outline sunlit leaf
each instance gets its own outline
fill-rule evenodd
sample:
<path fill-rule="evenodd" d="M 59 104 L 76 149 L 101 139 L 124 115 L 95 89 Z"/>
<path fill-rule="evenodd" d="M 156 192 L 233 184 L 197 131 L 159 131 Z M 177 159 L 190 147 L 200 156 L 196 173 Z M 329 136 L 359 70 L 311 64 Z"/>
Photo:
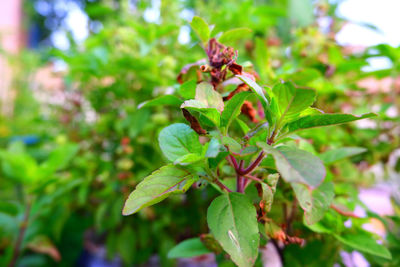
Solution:
<path fill-rule="evenodd" d="M 230 193 L 228 194 L 224 194 L 216 198 L 211 204 L 208 209 L 207 216 L 207 221 L 211 232 L 226 252 L 230 255 L 232 260 L 239 266 L 242 267 L 253 266 L 258 254 L 259 238 L 259 233 L 257 221 L 257 216 L 255 208 L 245 195 L 237 193 Z"/>
<path fill-rule="evenodd" d="M 153 205 L 163 200 L 172 194 L 186 192 L 197 179 L 197 177 L 182 168 L 172 165 L 167 165 L 154 172 L 139 183 L 133 192 L 129 196 L 125 203 L 123 210 L 123 215 L 129 215 L 135 213 L 145 207 Z"/>
<path fill-rule="evenodd" d="M 202 147 L 199 141 L 199 138 L 196 132 L 187 125 L 182 123 L 177 123 L 169 126 L 163 129 L 160 133 L 158 138 L 160 147 L 162 151 L 166 158 L 173 162 L 182 157 L 188 154 L 193 153 L 201 154 L 202 150 Z"/>
<path fill-rule="evenodd" d="M 355 115 L 347 114 L 325 114 L 311 115 L 305 116 L 295 121 L 288 123 L 286 127 L 287 127 L 289 133 L 297 131 L 316 127 L 320 127 L 334 125 L 350 122 L 362 119 L 374 117 L 377 115 L 373 113 L 368 113 L 359 116 Z"/>
<path fill-rule="evenodd" d="M 306 151 L 302 150 L 292 147 L 286 146 L 282 146 L 275 148 L 269 145 L 264 142 L 259 142 L 256 144 L 266 152 L 264 153 L 270 154 L 274 157 L 275 163 L 278 170 L 284 180 L 291 183 L 301 183 L 312 187 L 316 187 L 322 182 L 325 177 L 326 173 L 325 168 L 321 160 L 316 156 Z"/>
<path fill-rule="evenodd" d="M 210 30 L 208 25 L 205 21 L 205 20 L 200 17 L 196 16 L 194 16 L 191 23 L 190 24 L 192 28 L 196 33 L 200 39 L 203 43 L 203 44 L 207 43 L 210 37 Z"/>

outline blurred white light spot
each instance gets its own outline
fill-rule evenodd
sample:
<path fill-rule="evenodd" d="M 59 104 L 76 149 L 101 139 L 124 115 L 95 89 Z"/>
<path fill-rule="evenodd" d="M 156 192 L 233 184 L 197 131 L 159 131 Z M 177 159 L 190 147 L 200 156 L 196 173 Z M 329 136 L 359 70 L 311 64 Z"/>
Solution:
<path fill-rule="evenodd" d="M 367 61 L 369 64 L 369 66 L 362 67 L 362 71 L 369 72 L 374 71 L 391 68 L 393 65 L 390 59 L 386 57 L 374 57 L 372 58 L 368 58 Z"/>
<path fill-rule="evenodd" d="M 89 34 L 88 25 L 88 21 L 89 21 L 88 17 L 79 7 L 76 3 L 72 2 L 71 1 L 68 5 L 68 14 L 66 18 L 65 17 L 65 22 L 68 28 L 71 29 L 73 37 L 74 37 L 75 41 L 80 42 L 84 41 L 87 37 Z"/>
<path fill-rule="evenodd" d="M 152 0 L 152 5 L 151 7 L 146 9 L 143 14 L 144 19 L 148 22 L 158 23 L 162 22 L 160 20 L 160 10 L 161 4 L 160 0 Z"/>
<path fill-rule="evenodd" d="M 187 21 L 191 21 L 194 16 L 194 11 L 189 9 L 183 9 L 180 13 L 181 18 L 182 18 Z"/>
<path fill-rule="evenodd" d="M 337 42 L 342 45 L 356 45 L 373 46 L 385 42 L 385 37 L 381 34 L 371 29 L 358 25 L 351 23 L 347 24 L 337 33 L 336 38 Z"/>
<path fill-rule="evenodd" d="M 189 27 L 185 25 L 180 28 L 180 33 L 179 31 L 178 39 L 179 43 L 184 44 L 188 44 L 190 41 L 190 29 Z"/>
<path fill-rule="evenodd" d="M 70 45 L 69 41 L 65 32 L 60 30 L 56 30 L 58 31 L 54 31 L 51 35 L 50 38 L 52 42 L 55 47 L 61 50 L 65 50 L 69 49 Z"/>
<path fill-rule="evenodd" d="M 378 1 L 374 0 L 347 0 L 340 3 L 336 14 L 355 23 L 374 25 L 380 33 L 366 27 L 360 26 L 353 24 L 346 25 L 339 33 L 337 37 L 338 42 L 342 44 L 359 44 L 368 46 L 380 43 L 387 43 L 393 46 L 397 46 L 400 45 L 400 36 L 398 33 L 398 25 L 400 25 L 400 16 L 397 14 L 400 9 L 400 0 L 382 0 Z"/>

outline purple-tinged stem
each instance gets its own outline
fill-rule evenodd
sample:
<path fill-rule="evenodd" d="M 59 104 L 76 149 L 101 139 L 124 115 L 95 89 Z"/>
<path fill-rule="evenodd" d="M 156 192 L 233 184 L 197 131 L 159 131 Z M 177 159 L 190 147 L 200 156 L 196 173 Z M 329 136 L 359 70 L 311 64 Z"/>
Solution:
<path fill-rule="evenodd" d="M 243 160 L 240 160 L 238 169 L 236 169 L 237 177 L 237 192 L 238 192 L 242 193 L 243 191 L 243 179 L 242 175 L 239 174 L 239 170 L 243 168 L 244 162 Z"/>
<path fill-rule="evenodd" d="M 231 190 L 226 186 L 218 180 L 217 179 L 213 181 L 213 182 L 219 186 L 222 190 L 226 190 L 228 192 L 232 192 L 232 190 Z"/>
<path fill-rule="evenodd" d="M 261 162 L 263 159 L 265 154 L 262 150 L 254 162 L 251 163 L 246 169 L 240 168 L 239 167 L 238 174 L 242 175 L 246 175 L 251 173 Z"/>
<path fill-rule="evenodd" d="M 237 161 L 235 157 L 230 154 L 229 157 L 230 160 L 235 170 L 238 170 L 239 169 Z"/>

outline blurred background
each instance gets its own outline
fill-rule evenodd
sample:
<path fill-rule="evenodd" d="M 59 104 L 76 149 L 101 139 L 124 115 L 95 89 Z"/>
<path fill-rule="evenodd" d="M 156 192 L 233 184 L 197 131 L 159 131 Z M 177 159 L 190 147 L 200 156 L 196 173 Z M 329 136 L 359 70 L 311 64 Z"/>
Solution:
<path fill-rule="evenodd" d="M 353 113 L 358 114 L 374 111 L 379 117 L 339 127 L 306 131 L 302 135 L 316 153 L 344 147 L 364 147 L 364 153 L 332 163 L 329 168 L 337 183 L 336 193 L 346 195 L 350 207 L 357 215 L 384 218 L 368 220 L 364 226 L 381 237 L 392 252 L 393 260 L 387 261 L 349 250 L 340 250 L 335 243 L 325 246 L 328 241 L 318 237 L 303 248 L 292 248 L 285 251 L 286 266 L 329 266 L 327 259 L 337 266 L 400 266 L 399 204 L 400 200 L 400 116 L 400 37 L 398 33 L 400 1 L 394 0 L 314 0 L 243 0 L 237 1 L 151 0 L 2 0 L 0 7 L 0 266 L 6 266 L 11 262 L 19 266 L 216 266 L 216 259 L 212 255 L 190 259 L 170 259 L 167 252 L 180 241 L 208 232 L 205 219 L 207 205 L 218 193 L 212 189 L 191 190 L 185 195 L 175 196 L 134 216 L 122 217 L 121 212 L 124 201 L 137 183 L 164 162 L 156 141 L 159 131 L 173 121 L 183 120 L 179 109 L 160 107 L 137 109 L 140 103 L 163 94 L 173 94 L 179 87 L 177 76 L 185 65 L 206 57 L 188 23 L 196 15 L 203 17 L 213 28 L 213 35 L 238 27 L 247 27 L 251 31 L 228 44 L 239 51 L 239 63 L 252 63 L 264 84 L 271 85 L 280 79 L 289 79 L 300 85 L 315 88 L 318 93 L 317 107 L 327 112 Z M 220 266 L 231 266 L 229 262 L 217 259 Z M 303 253 L 314 256 L 308 258 L 294 257 Z M 268 266 L 268 260 L 261 260 L 261 264 Z"/>

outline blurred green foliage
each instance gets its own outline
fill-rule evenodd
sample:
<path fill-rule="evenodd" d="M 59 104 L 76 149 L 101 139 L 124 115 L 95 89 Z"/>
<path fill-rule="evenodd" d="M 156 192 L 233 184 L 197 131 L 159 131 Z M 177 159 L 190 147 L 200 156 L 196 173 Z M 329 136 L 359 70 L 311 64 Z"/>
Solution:
<path fill-rule="evenodd" d="M 153 5 L 147 1 L 85 1 L 84 8 L 90 19 L 101 23 L 100 30 L 90 34 L 82 45 L 71 40 L 71 47 L 66 51 L 52 49 L 38 53 L 27 51 L 9 59 L 16 72 L 14 86 L 17 92 L 13 117 L 0 117 L 0 266 L 6 266 L 17 255 L 16 266 L 76 266 L 83 249 L 97 254 L 104 245 L 107 259 L 120 258 L 123 266 L 143 265 L 154 255 L 158 255 L 159 266 L 176 266 L 176 260 L 167 257 L 168 252 L 180 241 L 207 233 L 206 208 L 218 192 L 213 188 L 198 186 L 199 190 L 191 190 L 185 195 L 175 195 L 157 205 L 144 209 L 136 216 L 122 217 L 121 212 L 123 203 L 136 184 L 164 163 L 157 140 L 160 130 L 172 122 L 185 122 L 179 108 L 156 106 L 138 108 L 139 104 L 165 94 L 177 94 L 183 85 L 179 85 L 176 78 L 184 66 L 205 58 L 196 34 L 191 30 L 189 43 L 178 42 L 178 37 L 183 27 L 190 28 L 189 22 L 181 14 L 197 14 L 214 26 L 211 32 L 213 36 L 237 28 L 248 28 L 239 39 L 225 41 L 238 50 L 240 64 L 250 66 L 251 62 L 264 84 L 270 86 L 281 79 L 293 81 L 297 85 L 315 88 L 319 98 L 314 106 L 327 112 L 364 113 L 372 110 L 379 115 L 365 126 L 355 123 L 343 126 L 307 130 L 299 134 L 299 140 L 292 141 L 303 149 L 318 155 L 331 150 L 349 147 L 362 147 L 367 151 L 329 163 L 328 177 L 335 181 L 336 204 L 345 210 L 354 211 L 357 205 L 363 207 L 369 216 L 384 225 L 386 234 L 382 241 L 391 251 L 392 261 L 363 252 L 371 266 L 400 266 L 399 197 L 393 194 L 394 215 L 381 217 L 374 213 L 359 200 L 359 188 L 385 182 L 399 188 L 399 159 L 392 165 L 388 163 L 395 149 L 399 147 L 399 96 L 400 48 L 381 45 L 360 51 L 338 45 L 333 37 L 345 22 L 334 15 L 336 6 L 320 0 L 312 5 L 308 0 L 230 1 L 161 1 L 158 22 L 147 22 L 143 14 Z M 307 229 L 303 224 L 294 224 L 292 230 L 307 241 L 303 247 L 288 244 L 283 251 L 285 266 L 331 266 L 335 263 L 344 264 L 339 252 L 358 250 L 351 242 L 351 236 L 358 234 L 362 243 L 362 232 L 350 232 L 371 221 L 367 218 L 358 219 L 340 215 L 331 209 L 320 222 Z M 61 104 L 40 101 L 34 96 L 39 89 L 32 77 L 38 67 L 50 59 L 62 60 L 68 67 L 63 79 L 65 97 Z M 282 205 L 292 200 L 293 195 L 287 193 L 288 184 L 277 188 L 276 204 L 271 211 L 271 217 L 283 218 L 277 224 L 284 224 Z M 387 69 L 369 72 L 362 71 L 368 59 L 382 56 L 388 58 L 393 66 Z M 383 179 L 378 179 L 370 170 L 370 166 L 383 166 Z M 317 22 L 319 18 L 330 18 L 331 26 L 323 29 Z M 221 266 L 231 266 L 226 257 L 219 255 L 217 260 Z M 193 68 L 184 74 L 187 80 L 196 75 Z M 347 230 L 344 225 L 350 219 L 353 227 Z M 299 211 L 296 215 L 300 221 L 303 217 Z M 342 243 L 334 237 L 340 234 Z M 377 83 L 385 79 L 390 83 Z"/>

